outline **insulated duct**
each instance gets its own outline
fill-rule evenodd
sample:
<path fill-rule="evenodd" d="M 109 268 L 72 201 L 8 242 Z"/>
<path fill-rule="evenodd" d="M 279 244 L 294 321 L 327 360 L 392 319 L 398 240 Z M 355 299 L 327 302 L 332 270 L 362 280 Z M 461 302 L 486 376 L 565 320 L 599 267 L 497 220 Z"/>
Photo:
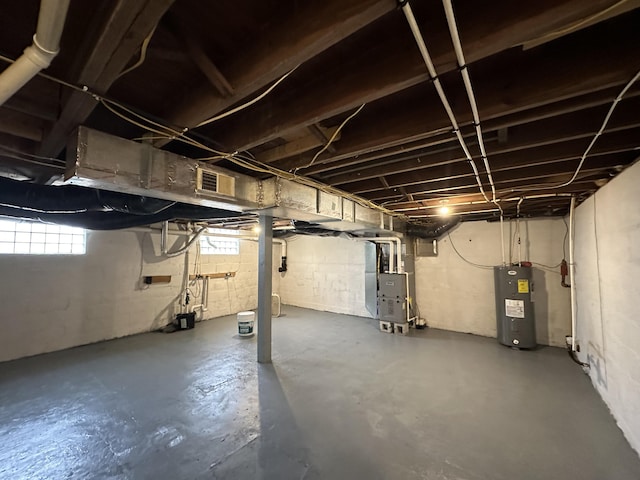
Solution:
<path fill-rule="evenodd" d="M 68 185 L 62 186 L 41 185 L 0 178 L 0 215 L 17 218 L 26 218 L 45 222 L 75 226 L 96 230 L 113 230 L 151 224 L 168 220 L 208 220 L 229 217 L 231 213 L 227 211 L 146 197 L 115 192 L 104 191 Z"/>
<path fill-rule="evenodd" d="M 59 43 L 63 29 L 70 0 L 41 0 L 38 22 L 36 32 L 33 37 L 33 44 L 25 49 L 23 55 L 0 74 L 0 107 L 19 90 L 40 71 L 48 67 L 59 51 Z"/>
<path fill-rule="evenodd" d="M 427 240 L 437 240 L 461 222 L 459 217 L 451 217 L 447 219 L 427 226 L 407 224 L 405 233 L 406 235 L 416 237 Z"/>

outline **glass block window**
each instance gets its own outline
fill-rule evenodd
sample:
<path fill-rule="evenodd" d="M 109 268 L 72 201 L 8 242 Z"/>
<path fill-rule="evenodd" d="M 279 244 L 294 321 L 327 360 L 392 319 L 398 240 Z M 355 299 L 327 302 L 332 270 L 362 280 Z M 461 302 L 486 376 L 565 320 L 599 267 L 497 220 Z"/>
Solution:
<path fill-rule="evenodd" d="M 225 255 L 238 255 L 240 240 L 237 238 L 231 238 L 227 236 L 221 237 L 202 235 L 200 238 L 200 250 L 201 254 L 210 255 L 218 254 Z M 235 230 L 209 228 L 208 233 L 222 233 L 226 235 L 237 235 L 239 231 Z"/>
<path fill-rule="evenodd" d="M 81 228 L 46 224 L 28 221 L 18 221 L 4 218 L 0 218 L 0 254 L 31 254 L 54 255 L 64 254 L 73 255 L 86 254 L 86 231 Z"/>

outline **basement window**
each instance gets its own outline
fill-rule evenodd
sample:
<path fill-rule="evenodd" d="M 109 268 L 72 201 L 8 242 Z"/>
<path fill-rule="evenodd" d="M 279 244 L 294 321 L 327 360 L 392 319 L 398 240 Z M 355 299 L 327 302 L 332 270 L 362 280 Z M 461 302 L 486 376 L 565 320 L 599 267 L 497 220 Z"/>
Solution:
<path fill-rule="evenodd" d="M 7 219 L 0 219 L 0 254 L 28 254 L 51 255 L 81 255 L 86 253 L 86 231 L 81 228 L 46 224 L 29 221 L 19 221 Z"/>
<path fill-rule="evenodd" d="M 215 237 L 217 236 L 202 235 L 200 238 L 200 250 L 201 254 L 210 255 L 239 255 L 240 240 L 237 238 L 229 238 L 228 235 L 238 235 L 238 230 L 221 229 L 209 228 L 207 233 L 214 234 L 223 234 L 226 236 Z"/>

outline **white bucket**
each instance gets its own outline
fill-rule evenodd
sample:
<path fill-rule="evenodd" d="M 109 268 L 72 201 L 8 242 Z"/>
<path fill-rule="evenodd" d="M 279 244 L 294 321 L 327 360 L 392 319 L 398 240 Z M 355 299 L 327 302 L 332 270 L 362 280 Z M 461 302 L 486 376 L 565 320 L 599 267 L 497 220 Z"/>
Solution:
<path fill-rule="evenodd" d="M 238 329 L 238 333 L 240 337 L 249 337 L 253 336 L 254 332 L 255 312 L 251 311 L 245 311 L 237 313 Z"/>

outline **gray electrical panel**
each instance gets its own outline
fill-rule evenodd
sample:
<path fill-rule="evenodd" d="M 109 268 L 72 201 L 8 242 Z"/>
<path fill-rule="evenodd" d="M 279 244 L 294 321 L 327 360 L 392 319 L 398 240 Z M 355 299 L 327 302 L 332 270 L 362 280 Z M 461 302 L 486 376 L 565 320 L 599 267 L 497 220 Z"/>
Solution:
<path fill-rule="evenodd" d="M 504 345 L 520 348 L 536 348 L 536 338 L 534 311 L 533 304 L 531 300 L 532 278 L 532 267 L 506 266 L 494 267 L 495 292 L 497 324 L 497 337 L 499 342 Z"/>
<path fill-rule="evenodd" d="M 400 323 L 405 323 L 407 318 L 406 306 L 407 302 L 407 276 L 404 274 L 379 274 L 378 304 L 379 320 L 387 322 Z"/>

